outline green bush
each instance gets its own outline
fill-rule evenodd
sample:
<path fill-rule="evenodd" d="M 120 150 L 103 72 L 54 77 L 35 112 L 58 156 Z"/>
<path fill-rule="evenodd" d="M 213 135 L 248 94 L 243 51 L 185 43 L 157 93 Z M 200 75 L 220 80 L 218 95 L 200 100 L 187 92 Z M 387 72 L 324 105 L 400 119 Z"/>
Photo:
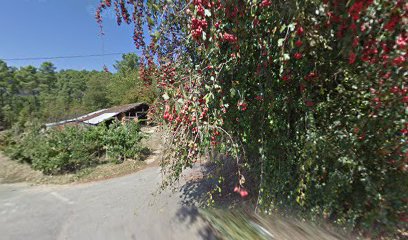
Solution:
<path fill-rule="evenodd" d="M 136 10 L 139 16 L 146 16 L 146 21 L 134 19 L 136 45 L 144 46 L 145 61 L 149 67 L 143 75 L 157 77 L 160 97 L 154 109 L 162 124 L 169 129 L 168 158 L 162 165 L 170 183 L 178 180 L 184 168 L 192 166 L 210 148 L 224 150 L 236 159 L 237 173 L 235 184 L 247 188 L 240 194 L 257 197 L 258 208 L 269 213 L 278 208 L 293 208 L 307 215 L 326 218 L 340 224 L 348 223 L 357 230 L 364 229 L 371 236 L 395 235 L 407 231 L 408 193 L 408 121 L 407 53 L 407 7 L 403 0 L 360 0 L 349 1 L 335 0 L 313 1 L 294 0 L 278 1 L 266 0 L 251 1 L 231 0 L 210 2 L 205 0 L 177 1 L 156 1 Z M 140 32 L 145 22 L 155 31 L 150 43 L 144 44 L 144 33 Z M 122 5 L 121 11 L 117 8 L 119 20 L 131 22 Z M 101 23 L 101 14 L 110 4 L 101 4 L 96 20 Z M 161 10 L 168 15 L 165 19 L 158 17 Z M 158 67 L 152 67 L 155 58 L 160 59 Z M 126 6 L 133 10 L 133 4 L 129 2 Z M 221 167 L 225 162 L 219 161 Z"/>
<path fill-rule="evenodd" d="M 111 159 L 116 162 L 120 162 L 124 160 L 134 158 L 139 155 L 144 148 L 139 144 L 143 137 L 140 133 L 140 129 L 139 125 L 131 123 L 126 124 L 122 126 L 118 123 L 114 123 L 107 129 L 103 139 L 106 150 L 107 156 Z"/>
<path fill-rule="evenodd" d="M 62 129 L 53 129 L 46 131 L 42 129 L 39 125 L 29 127 L 23 132 L 16 131 L 8 136 L 7 144 L 5 152 L 13 159 L 31 164 L 34 169 L 40 170 L 47 174 L 58 174 L 71 172 L 75 172 L 86 167 L 90 167 L 105 161 L 111 161 L 117 163 L 130 158 L 135 158 L 145 149 L 139 145 L 143 137 L 140 131 L 140 127 L 134 123 L 128 123 L 123 125 L 115 122 L 109 126 L 86 127 L 80 126 L 69 126 Z"/>

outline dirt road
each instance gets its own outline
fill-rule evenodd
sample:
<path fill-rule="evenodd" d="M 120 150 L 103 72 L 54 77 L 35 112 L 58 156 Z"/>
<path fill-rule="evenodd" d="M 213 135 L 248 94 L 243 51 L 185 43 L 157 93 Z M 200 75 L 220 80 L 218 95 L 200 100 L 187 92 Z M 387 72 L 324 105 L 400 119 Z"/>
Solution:
<path fill-rule="evenodd" d="M 121 239 L 213 239 L 211 232 L 206 224 L 199 218 L 196 208 L 186 203 L 185 199 L 186 193 L 182 199 L 180 193 L 172 193 L 168 191 L 160 194 L 156 194 L 161 178 L 159 167 L 149 167 L 143 170 L 131 175 L 99 182 L 60 186 L 30 186 L 23 184 L 0 185 L 0 239 L 10 240 L 25 239 L 58 240 L 73 239 L 77 240 L 86 239 L 110 239 L 114 240 Z"/>

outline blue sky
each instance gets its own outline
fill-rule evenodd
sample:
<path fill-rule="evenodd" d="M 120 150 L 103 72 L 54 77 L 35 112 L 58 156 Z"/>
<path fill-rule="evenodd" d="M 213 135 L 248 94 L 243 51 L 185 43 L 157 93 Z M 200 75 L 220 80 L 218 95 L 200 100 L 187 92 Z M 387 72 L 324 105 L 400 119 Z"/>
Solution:
<path fill-rule="evenodd" d="M 132 35 L 133 30 L 132 26 L 117 26 L 115 18 L 113 8 L 104 13 L 104 30 L 105 34 L 102 41 L 99 31 L 99 27 L 95 19 L 95 9 L 100 0 L 0 0 L 0 59 L 20 58 L 43 57 L 89 55 L 106 53 L 127 52 L 138 52 L 133 44 Z M 54 63 L 58 70 L 62 69 L 93 70 L 102 70 L 104 64 L 113 71 L 112 65 L 122 57 L 116 54 L 116 56 L 47 60 Z M 44 60 L 25 60 L 23 61 L 6 61 L 8 65 L 17 67 L 29 65 L 39 66 Z"/>

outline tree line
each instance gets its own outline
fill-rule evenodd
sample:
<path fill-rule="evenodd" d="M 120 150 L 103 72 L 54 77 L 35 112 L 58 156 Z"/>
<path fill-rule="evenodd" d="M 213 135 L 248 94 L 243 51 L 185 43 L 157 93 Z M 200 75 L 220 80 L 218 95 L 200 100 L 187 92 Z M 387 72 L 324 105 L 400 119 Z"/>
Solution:
<path fill-rule="evenodd" d="M 123 55 L 121 60 L 116 62 L 114 65 L 116 72 L 112 73 L 105 71 L 72 70 L 72 69 L 57 71 L 53 63 L 49 62 L 42 63 L 40 67 L 28 66 L 18 68 L 10 66 L 5 62 L 0 60 L 0 129 L 6 129 L 16 124 L 24 125 L 28 121 L 37 120 L 41 122 L 51 122 L 73 117 L 89 112 L 115 105 L 137 102 L 152 102 L 155 97 L 155 91 L 151 86 L 147 86 L 139 79 L 139 60 L 137 55 L 133 53 Z"/>

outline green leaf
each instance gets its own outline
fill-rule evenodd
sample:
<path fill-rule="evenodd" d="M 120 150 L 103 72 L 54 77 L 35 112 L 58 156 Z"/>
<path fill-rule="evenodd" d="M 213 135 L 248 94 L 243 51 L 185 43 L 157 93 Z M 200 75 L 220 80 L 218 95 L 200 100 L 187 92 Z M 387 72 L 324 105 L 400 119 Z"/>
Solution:
<path fill-rule="evenodd" d="M 281 34 L 286 28 L 286 25 L 284 23 L 280 29 Z"/>
<path fill-rule="evenodd" d="M 153 26 L 154 24 L 154 22 L 152 18 L 151 17 L 147 17 L 148 25 Z"/>
<path fill-rule="evenodd" d="M 233 87 L 232 89 L 231 87 L 230 92 L 231 97 L 234 97 L 236 95 L 236 91 Z"/>

